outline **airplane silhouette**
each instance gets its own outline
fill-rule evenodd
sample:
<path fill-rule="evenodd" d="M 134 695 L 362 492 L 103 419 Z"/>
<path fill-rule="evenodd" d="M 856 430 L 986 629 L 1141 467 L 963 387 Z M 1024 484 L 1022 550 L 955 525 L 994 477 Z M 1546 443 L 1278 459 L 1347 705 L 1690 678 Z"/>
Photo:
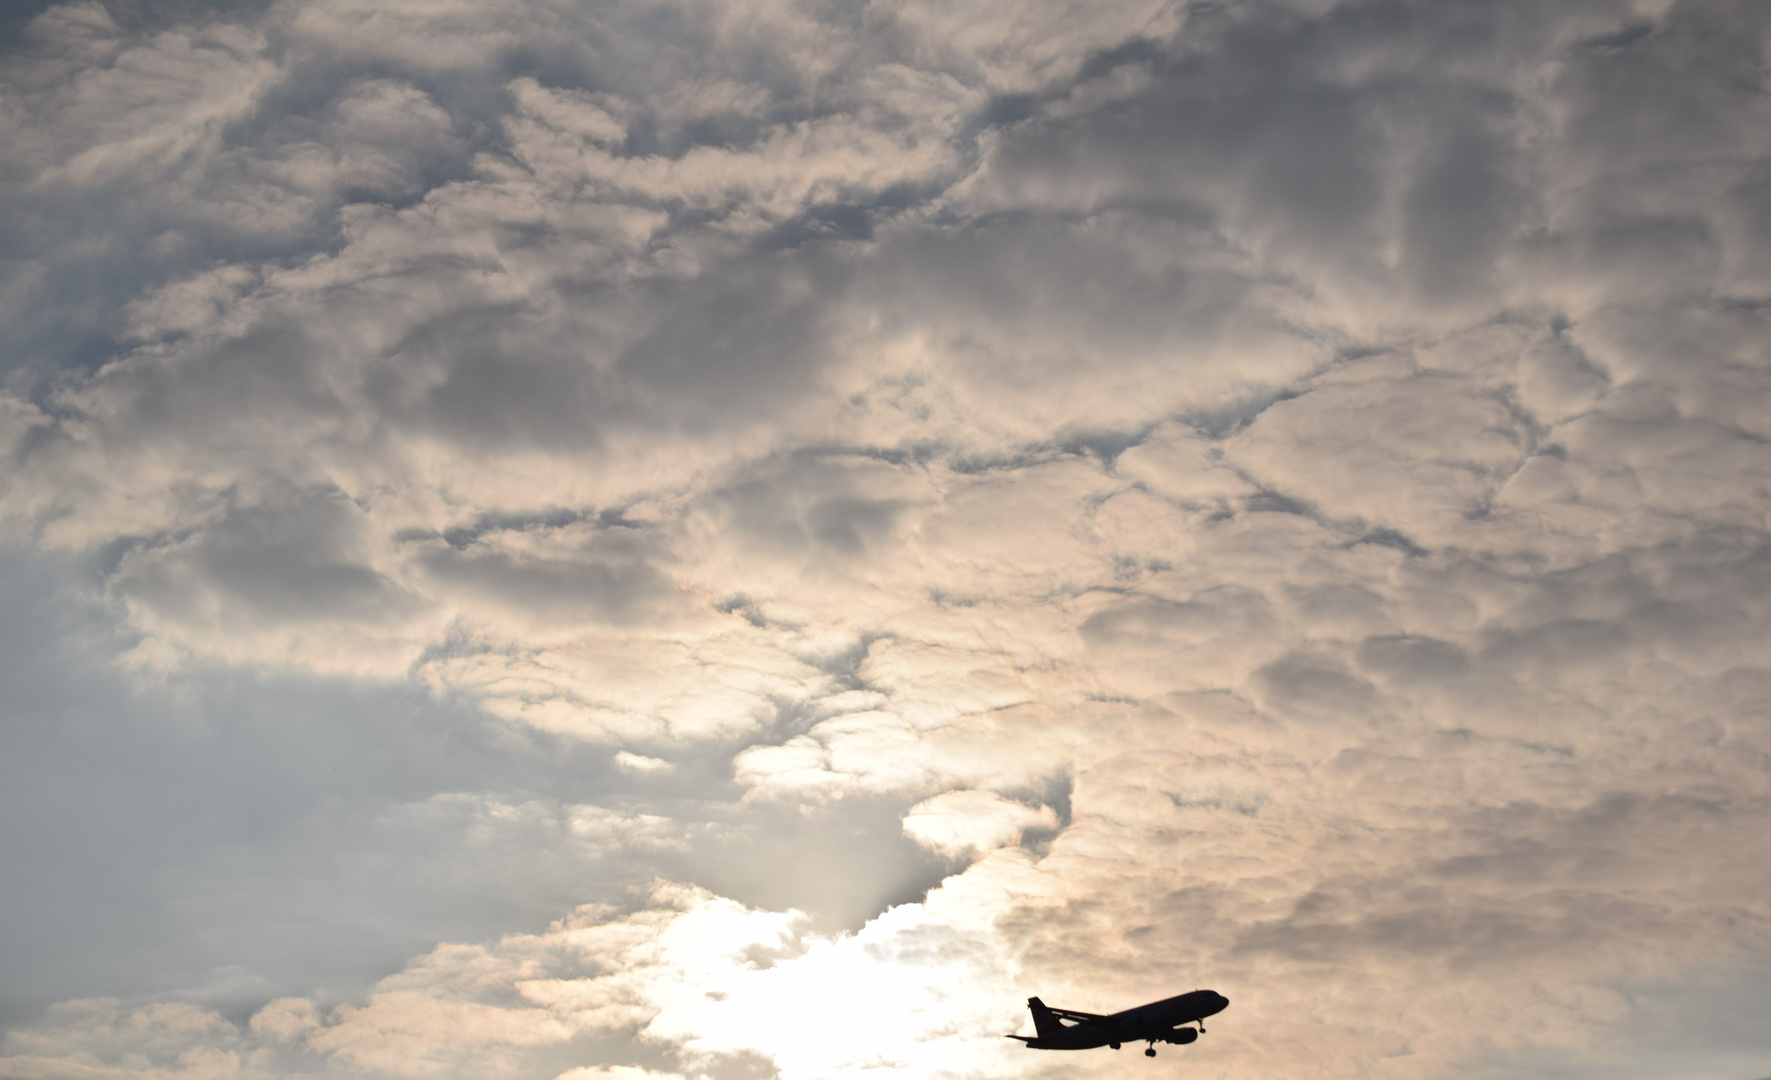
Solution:
<path fill-rule="evenodd" d="M 1117 1051 L 1123 1042 L 1147 1041 L 1146 1056 L 1155 1057 L 1155 1043 L 1161 1041 L 1181 1045 L 1193 1043 L 1204 1030 L 1203 1019 L 1222 1011 L 1230 1001 L 1212 990 L 1200 990 L 1104 1016 L 1048 1007 L 1036 996 L 1028 999 L 1037 1033 L 1035 1037 L 1008 1035 L 1023 1042 L 1031 1049 L 1077 1050 L 1108 1046 Z M 1198 1022 L 1198 1030 L 1180 1025 Z"/>

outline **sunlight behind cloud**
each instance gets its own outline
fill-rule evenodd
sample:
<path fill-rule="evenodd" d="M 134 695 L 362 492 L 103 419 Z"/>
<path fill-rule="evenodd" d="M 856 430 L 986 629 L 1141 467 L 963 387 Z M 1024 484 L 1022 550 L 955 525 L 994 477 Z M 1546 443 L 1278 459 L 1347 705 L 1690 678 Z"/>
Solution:
<path fill-rule="evenodd" d="M 0 65 L 0 356 L 1 623 L 0 890 L 0 1078 L 344 1076 L 724 1080 L 1118 1074 L 1124 1054 L 1046 1055 L 1011 1042 L 1028 996 L 1101 1013 L 1204 986 L 1235 1002 L 1181 1058 L 1200 1077 L 1558 1075 L 1633 1039 L 1648 1061 L 1682 1044 L 1648 1014 L 1727 978 L 1754 986 L 1771 933 L 1761 836 L 1771 812 L 1771 604 L 1771 215 L 1765 7 L 1748 3 L 1037 3 L 1019 6 L 663 0 L 131 5 L 79 0 L 20 15 Z M 1723 1024 L 1714 1061 L 1746 1061 L 1759 1043 Z"/>

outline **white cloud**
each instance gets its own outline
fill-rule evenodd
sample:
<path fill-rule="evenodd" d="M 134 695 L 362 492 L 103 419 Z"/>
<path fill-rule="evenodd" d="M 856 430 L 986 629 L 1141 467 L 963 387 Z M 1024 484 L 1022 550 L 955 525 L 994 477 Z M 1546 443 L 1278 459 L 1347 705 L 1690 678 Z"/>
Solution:
<path fill-rule="evenodd" d="M 986 791 L 953 791 L 925 800 L 910 809 L 904 820 L 904 830 L 919 843 L 939 853 L 960 856 L 982 853 L 1017 842 L 1027 830 L 1036 828 L 1056 832 L 1059 819 L 1049 806 L 1029 807 Z"/>
<path fill-rule="evenodd" d="M 439 715 L 464 703 L 565 762 L 385 782 L 348 857 L 402 867 L 447 906 L 473 907 L 475 872 L 607 901 L 636 876 L 697 879 L 531 933 L 535 897 L 467 925 L 360 996 L 243 973 L 210 1001 L 79 997 L 11 1028 L 0 1075 L 279 1075 L 311 1068 L 410 1076 L 1000 1075 L 1055 1067 L 1000 1037 L 1030 991 L 1084 1009 L 1118 1008 L 1204 982 L 1235 1004 L 1189 1059 L 1200 1073 L 1443 1076 L 1555 1049 L 1576 1054 L 1639 1022 L 1627 990 L 1765 947 L 1771 921 L 1755 838 L 1763 831 L 1771 392 L 1766 380 L 1764 14 L 1751 5 L 1542 7 L 1315 4 L 950 6 L 289 0 L 222 19 L 62 4 L 36 18 L 4 74 L 6 304 L 0 514 L 18 545 L 86 565 L 108 646 L 143 686 L 211 686 L 255 674 L 404 686 Z M 796 913 L 839 880 L 873 916 L 843 932 Z M 288 721 L 345 762 L 373 737 L 343 738 Z M 237 770 L 220 728 L 178 737 Z M 312 894 L 361 904 L 335 867 Z M 1089 1076 L 1120 1064 L 1106 1052 L 1064 1064 Z M 333 948 L 301 929 L 284 952 Z"/>
<path fill-rule="evenodd" d="M 554 1080 L 680 1080 L 679 1074 L 653 1072 L 642 1068 L 629 1066 L 597 1066 L 575 1068 L 561 1074 Z"/>
<path fill-rule="evenodd" d="M 615 759 L 616 765 L 625 771 L 643 775 L 666 773 L 675 768 L 669 761 L 632 753 L 624 750 L 617 753 Z"/>

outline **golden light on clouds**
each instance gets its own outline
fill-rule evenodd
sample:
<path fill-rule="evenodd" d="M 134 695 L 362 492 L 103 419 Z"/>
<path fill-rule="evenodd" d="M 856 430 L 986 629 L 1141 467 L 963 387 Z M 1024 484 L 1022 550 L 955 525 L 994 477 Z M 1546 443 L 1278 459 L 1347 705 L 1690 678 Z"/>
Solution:
<path fill-rule="evenodd" d="M 741 4 L 297 0 L 156 6 L 79 0 L 11 15 L 0 65 L 2 595 L 0 1078 L 453 1077 L 571 1080 L 1164 1075 L 1376 1077 L 1764 1076 L 1771 798 L 1771 517 L 1769 11 L 1753 3 Z M 1027 1025 L 1024 998 L 1107 1012 L 1206 986 L 1234 1003 L 1193 1046 L 1048 1055 L 1002 1037 Z"/>

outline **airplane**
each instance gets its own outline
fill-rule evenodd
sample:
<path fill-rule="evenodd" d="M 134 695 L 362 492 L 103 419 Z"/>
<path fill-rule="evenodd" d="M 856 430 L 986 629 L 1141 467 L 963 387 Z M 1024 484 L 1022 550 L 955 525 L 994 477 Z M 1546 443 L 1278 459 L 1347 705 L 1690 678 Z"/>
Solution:
<path fill-rule="evenodd" d="M 1037 1036 L 1008 1035 L 1035 1049 L 1077 1050 L 1108 1046 L 1117 1051 L 1123 1042 L 1147 1041 L 1146 1057 L 1156 1057 L 1155 1042 L 1166 1042 L 1179 1045 L 1193 1043 L 1204 1030 L 1203 1019 L 1222 1011 L 1230 1001 L 1212 990 L 1195 991 L 1105 1016 L 1070 1010 L 1049 1008 L 1037 997 L 1028 998 Z M 1180 1026 L 1197 1022 L 1198 1029 Z"/>

